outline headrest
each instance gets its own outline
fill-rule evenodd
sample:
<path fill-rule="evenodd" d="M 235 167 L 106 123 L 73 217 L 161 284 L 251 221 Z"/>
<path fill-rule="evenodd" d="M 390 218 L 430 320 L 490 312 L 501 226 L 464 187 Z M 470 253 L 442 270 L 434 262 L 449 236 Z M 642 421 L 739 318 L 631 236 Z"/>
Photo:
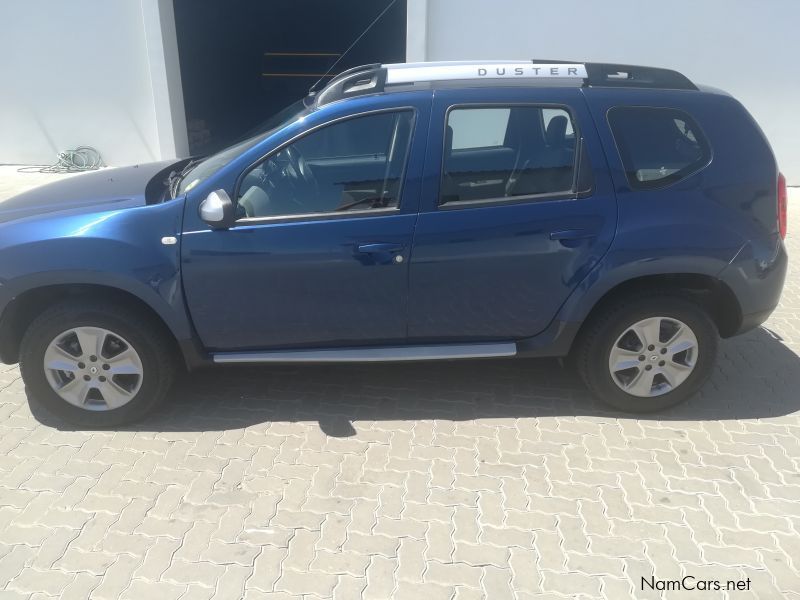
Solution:
<path fill-rule="evenodd" d="M 546 135 L 547 144 L 552 148 L 559 148 L 564 145 L 568 120 L 566 116 L 559 115 L 552 118 L 547 126 Z"/>

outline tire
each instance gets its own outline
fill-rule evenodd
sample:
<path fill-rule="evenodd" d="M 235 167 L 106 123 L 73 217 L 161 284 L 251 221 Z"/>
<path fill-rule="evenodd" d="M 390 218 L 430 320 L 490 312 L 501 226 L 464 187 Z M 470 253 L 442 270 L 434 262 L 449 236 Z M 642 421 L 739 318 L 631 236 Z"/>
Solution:
<path fill-rule="evenodd" d="M 654 291 L 631 297 L 605 309 L 592 320 L 578 341 L 575 354 L 575 364 L 582 379 L 594 395 L 613 407 L 631 412 L 644 413 L 657 411 L 681 403 L 697 392 L 710 375 L 715 364 L 719 337 L 716 325 L 705 310 L 689 298 L 669 292 Z M 641 348 L 641 337 L 650 337 L 648 347 Z M 673 350 L 685 347 L 687 350 L 673 354 Z M 696 344 L 692 350 L 692 338 Z"/>
<path fill-rule="evenodd" d="M 55 306 L 45 311 L 32 322 L 22 338 L 20 350 L 20 367 L 30 406 L 34 413 L 39 408 L 73 425 L 89 428 L 106 428 L 134 422 L 141 419 L 164 399 L 172 384 L 176 369 L 172 341 L 155 320 L 133 309 L 108 303 L 75 299 Z M 45 368 L 46 357 L 50 365 L 64 365 L 65 370 Z M 95 352 L 83 352 L 81 338 L 88 349 L 95 343 Z"/>

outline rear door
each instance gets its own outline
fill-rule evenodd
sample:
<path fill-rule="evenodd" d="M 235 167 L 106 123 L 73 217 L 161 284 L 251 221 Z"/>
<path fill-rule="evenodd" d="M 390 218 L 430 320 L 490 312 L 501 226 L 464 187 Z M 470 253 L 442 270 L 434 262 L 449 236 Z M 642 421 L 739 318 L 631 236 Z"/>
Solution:
<path fill-rule="evenodd" d="M 565 300 L 609 248 L 616 228 L 616 202 L 601 145 L 580 88 L 546 89 L 499 88 L 495 89 L 437 91 L 434 96 L 421 212 L 415 230 L 410 269 L 409 339 L 419 341 L 518 339 L 533 336 L 545 329 Z"/>

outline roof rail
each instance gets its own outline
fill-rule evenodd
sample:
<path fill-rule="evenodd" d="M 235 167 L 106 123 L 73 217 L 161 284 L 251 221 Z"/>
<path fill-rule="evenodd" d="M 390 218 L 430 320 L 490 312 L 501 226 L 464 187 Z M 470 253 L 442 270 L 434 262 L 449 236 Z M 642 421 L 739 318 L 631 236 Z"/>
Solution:
<path fill-rule="evenodd" d="M 336 75 L 320 92 L 316 93 L 315 103 L 319 106 L 348 97 L 381 92 L 385 90 L 387 69 L 378 63 L 351 68 Z"/>
<path fill-rule="evenodd" d="M 385 64 L 371 64 L 349 69 L 335 76 L 324 89 L 317 93 L 315 100 L 318 106 L 349 97 L 383 92 L 390 86 L 439 81 L 497 79 L 508 80 L 541 79 L 557 81 L 579 81 L 585 87 L 635 87 L 697 90 L 696 86 L 682 74 L 668 69 L 607 63 L 585 63 L 553 60 L 513 61 L 461 61 Z"/>
<path fill-rule="evenodd" d="M 697 90 L 697 86 L 685 76 L 677 71 L 667 69 L 641 66 L 605 63 L 585 63 L 588 76 L 584 85 L 590 86 L 611 87 L 636 87 Z"/>

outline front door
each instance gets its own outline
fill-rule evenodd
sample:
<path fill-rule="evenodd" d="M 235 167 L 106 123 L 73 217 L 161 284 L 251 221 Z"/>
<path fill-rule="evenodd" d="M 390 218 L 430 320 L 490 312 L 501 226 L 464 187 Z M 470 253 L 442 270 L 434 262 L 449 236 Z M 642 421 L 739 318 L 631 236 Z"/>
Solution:
<path fill-rule="evenodd" d="M 419 110 L 403 107 L 349 116 L 313 129 L 300 138 L 274 151 L 244 173 L 235 193 L 240 218 L 231 229 L 183 235 L 182 247 L 184 286 L 193 322 L 206 349 L 219 351 L 375 344 L 403 341 L 406 336 L 408 291 L 408 258 L 418 207 L 420 173 L 408 168 L 418 153 L 424 153 L 426 119 L 420 117 Z M 414 136 L 415 128 L 422 128 L 420 135 Z"/>
<path fill-rule="evenodd" d="M 515 88 L 469 90 L 436 91 L 431 120 L 426 180 L 419 220 L 415 232 L 410 272 L 409 338 L 414 341 L 477 340 L 505 340 L 532 337 L 547 327 L 565 300 L 609 248 L 616 226 L 616 201 L 597 134 L 580 88 L 557 89 Z"/>

